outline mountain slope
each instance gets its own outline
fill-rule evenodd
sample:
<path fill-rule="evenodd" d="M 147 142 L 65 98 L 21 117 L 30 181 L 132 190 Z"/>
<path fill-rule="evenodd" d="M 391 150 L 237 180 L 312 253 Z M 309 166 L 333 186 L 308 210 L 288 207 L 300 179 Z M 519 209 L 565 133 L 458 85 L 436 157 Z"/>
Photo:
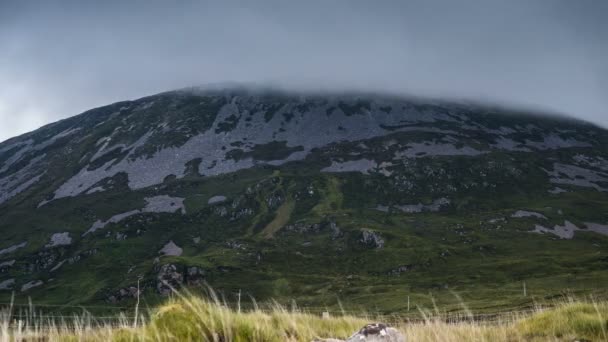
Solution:
<path fill-rule="evenodd" d="M 553 296 L 566 290 L 602 294 L 608 262 L 608 131 L 586 123 L 478 106 L 362 94 L 322 95 L 281 93 L 242 89 L 213 90 L 190 89 L 164 93 L 95 109 L 0 144 L 0 229 L 5 235 L 0 247 L 0 295 L 6 298 L 16 289 L 18 301 L 30 295 L 39 302 L 77 304 L 98 302 L 127 304 L 135 297 L 138 278 L 149 301 L 170 293 L 170 286 L 196 288 L 205 282 L 223 292 L 230 301 L 239 290 L 259 298 L 295 299 L 309 305 L 337 305 L 336 297 L 354 304 L 374 305 L 384 311 L 403 310 L 408 295 L 418 304 L 455 302 L 453 290 L 478 307 L 522 305 L 534 298 L 522 297 L 521 286 L 524 281 L 536 299 Z"/>

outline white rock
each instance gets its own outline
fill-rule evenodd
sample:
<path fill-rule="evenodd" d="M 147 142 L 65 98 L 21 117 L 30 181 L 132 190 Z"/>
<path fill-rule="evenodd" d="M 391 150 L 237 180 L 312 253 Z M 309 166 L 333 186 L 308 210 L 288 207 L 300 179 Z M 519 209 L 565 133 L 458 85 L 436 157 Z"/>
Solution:
<path fill-rule="evenodd" d="M 173 241 L 169 241 L 159 252 L 161 254 L 167 256 L 181 256 L 183 251 L 183 249 L 176 245 Z"/>

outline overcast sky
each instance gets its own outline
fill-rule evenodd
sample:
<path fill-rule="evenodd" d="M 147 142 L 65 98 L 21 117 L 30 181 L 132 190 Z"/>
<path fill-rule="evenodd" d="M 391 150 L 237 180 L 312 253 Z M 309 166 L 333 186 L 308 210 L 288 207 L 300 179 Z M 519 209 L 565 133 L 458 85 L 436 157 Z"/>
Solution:
<path fill-rule="evenodd" d="M 290 88 L 388 91 L 417 95 L 481 100 L 551 109 L 608 126 L 608 0 L 551 0 L 337 1 L 217 1 L 211 2 L 167 1 L 30 1 L 0 1 L 0 141 L 65 117 L 71 116 L 93 107 L 182 87 L 222 82 L 267 83 Z"/>

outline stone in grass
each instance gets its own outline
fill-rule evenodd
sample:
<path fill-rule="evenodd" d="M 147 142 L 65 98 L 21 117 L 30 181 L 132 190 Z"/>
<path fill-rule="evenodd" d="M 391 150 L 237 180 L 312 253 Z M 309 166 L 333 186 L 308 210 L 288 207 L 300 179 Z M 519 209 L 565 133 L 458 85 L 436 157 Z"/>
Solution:
<path fill-rule="evenodd" d="M 315 342 L 385 342 L 405 342 L 406 338 L 397 329 L 389 327 L 385 324 L 381 323 L 376 323 L 372 324 L 369 324 L 360 329 L 359 331 L 347 339 L 343 340 L 330 338 L 331 339 L 323 339 L 312 341 Z"/>
<path fill-rule="evenodd" d="M 171 240 L 166 244 L 164 246 L 159 252 L 159 254 L 161 254 L 165 256 L 181 256 L 183 251 L 183 249 L 178 246 Z"/>

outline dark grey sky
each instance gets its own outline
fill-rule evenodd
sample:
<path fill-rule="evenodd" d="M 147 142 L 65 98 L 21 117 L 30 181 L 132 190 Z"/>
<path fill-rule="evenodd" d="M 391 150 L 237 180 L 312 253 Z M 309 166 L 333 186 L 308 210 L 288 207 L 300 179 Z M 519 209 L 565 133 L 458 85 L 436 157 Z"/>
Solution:
<path fill-rule="evenodd" d="M 92 107 L 181 87 L 227 81 L 269 84 L 291 88 L 371 90 L 489 101 L 551 109 L 608 126 L 608 0 L 552 0 L 338 1 L 216 1 L 212 2 L 166 1 L 15 1 L 0 1 L 0 141 L 44 124 L 76 114 Z"/>

